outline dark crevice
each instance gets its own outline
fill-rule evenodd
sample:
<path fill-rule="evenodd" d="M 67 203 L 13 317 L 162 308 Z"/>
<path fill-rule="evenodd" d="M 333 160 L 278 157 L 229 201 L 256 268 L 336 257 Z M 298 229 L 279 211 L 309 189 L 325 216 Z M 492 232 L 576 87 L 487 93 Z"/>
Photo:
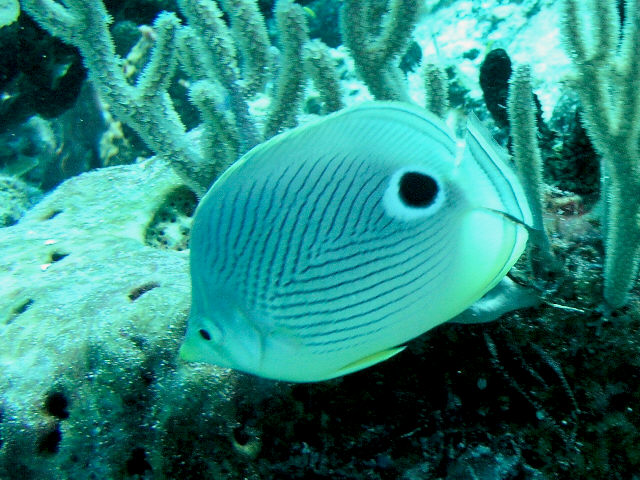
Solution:
<path fill-rule="evenodd" d="M 28 299 L 25 301 L 12 312 L 15 315 L 19 315 L 27 311 L 31 306 L 34 302 L 34 300 L 32 299 Z"/>
<path fill-rule="evenodd" d="M 69 255 L 68 253 L 55 252 L 51 254 L 51 260 L 50 258 L 51 263 L 54 263 L 59 261 L 63 259 Z"/>
<path fill-rule="evenodd" d="M 137 300 L 141 296 L 147 292 L 151 290 L 160 286 L 160 284 L 156 282 L 151 282 L 135 288 L 128 293 L 128 297 L 132 302 Z"/>
<path fill-rule="evenodd" d="M 144 449 L 139 447 L 133 449 L 130 458 L 126 462 L 126 470 L 128 475 L 144 475 L 146 471 L 151 471 L 152 467 L 146 459 L 146 453 Z"/>
<path fill-rule="evenodd" d="M 43 216 L 43 220 L 50 220 L 57 216 L 58 215 L 64 211 L 62 210 L 54 210 L 44 217 Z"/>
<path fill-rule="evenodd" d="M 238 445 L 243 446 L 249 443 L 249 442 L 252 438 L 248 433 L 243 427 L 238 427 L 233 430 L 233 436 Z"/>
<path fill-rule="evenodd" d="M 39 454 L 54 454 L 58 452 L 60 443 L 62 438 L 62 435 L 58 424 L 56 424 L 55 428 L 45 434 L 40 438 L 37 446 L 37 450 Z"/>
<path fill-rule="evenodd" d="M 7 325 L 14 321 L 18 316 L 24 313 L 33 305 L 34 301 L 33 299 L 27 299 L 13 310 L 9 316 L 6 322 Z"/>
<path fill-rule="evenodd" d="M 68 406 L 68 401 L 66 396 L 63 392 L 55 391 L 48 394 L 45 400 L 45 409 L 48 414 L 60 419 L 66 419 L 69 417 Z"/>

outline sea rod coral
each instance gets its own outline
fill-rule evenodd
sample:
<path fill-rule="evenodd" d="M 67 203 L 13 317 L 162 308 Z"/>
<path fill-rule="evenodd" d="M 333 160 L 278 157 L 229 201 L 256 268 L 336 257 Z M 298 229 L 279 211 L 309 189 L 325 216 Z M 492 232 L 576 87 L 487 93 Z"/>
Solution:
<path fill-rule="evenodd" d="M 626 304 L 628 292 L 637 280 L 640 261 L 640 152 L 640 19 L 640 2 L 633 0 L 625 2 L 625 22 L 621 23 L 616 2 L 611 0 L 596 0 L 594 13 L 589 16 L 583 5 L 575 0 L 564 0 L 563 5 L 563 26 L 565 42 L 573 57 L 574 65 L 578 73 L 573 81 L 583 107 L 582 118 L 586 129 L 596 148 L 602 156 L 602 175 L 605 236 L 604 297 L 610 307 L 617 308 Z M 593 42 L 587 42 L 588 24 L 592 25 L 595 34 Z"/>
<path fill-rule="evenodd" d="M 133 128 L 156 154 L 168 160 L 189 186 L 201 197 L 218 174 L 243 153 L 263 140 L 287 128 L 294 126 L 306 75 L 303 62 L 298 61 L 306 54 L 326 57 L 318 47 L 307 49 L 308 37 L 304 11 L 291 0 L 278 0 L 274 9 L 282 50 L 279 73 L 275 81 L 275 91 L 262 133 L 249 111 L 248 99 L 265 86 L 266 81 L 276 69 L 272 64 L 266 27 L 256 2 L 248 0 L 225 1 L 220 4 L 231 20 L 230 27 L 222 19 L 223 12 L 213 0 L 182 0 L 178 2 L 181 12 L 188 20 L 188 25 L 182 25 L 175 13 L 161 13 L 153 24 L 155 44 L 148 62 L 133 85 L 128 82 L 121 68 L 121 59 L 115 52 L 114 42 L 109 29 L 111 19 L 102 1 L 69 0 L 61 3 L 51 0 L 23 0 L 22 7 L 39 23 L 54 35 L 77 47 L 83 56 L 91 80 L 102 98 L 119 118 Z M 190 99 L 201 113 L 203 123 L 188 133 L 168 92 L 177 63 L 190 75 Z M 319 90 L 338 89 L 333 65 L 328 61 L 314 63 L 322 72 L 311 77 L 324 79 L 316 85 Z M 340 104 L 334 102 L 328 109 L 340 108 Z"/>

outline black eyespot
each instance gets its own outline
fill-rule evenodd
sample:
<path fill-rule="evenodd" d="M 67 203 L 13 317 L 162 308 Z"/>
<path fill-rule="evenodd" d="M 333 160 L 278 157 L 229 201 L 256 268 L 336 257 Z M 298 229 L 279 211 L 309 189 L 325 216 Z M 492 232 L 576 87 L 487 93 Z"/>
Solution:
<path fill-rule="evenodd" d="M 200 336 L 204 339 L 207 340 L 211 340 L 211 336 L 209 332 L 208 331 L 204 329 L 200 329 L 199 332 Z"/>
<path fill-rule="evenodd" d="M 407 206 L 414 207 L 427 207 L 432 204 L 436 197 L 439 189 L 437 182 L 431 176 L 416 172 L 407 172 L 401 178 L 399 184 L 399 194 L 401 199 Z"/>

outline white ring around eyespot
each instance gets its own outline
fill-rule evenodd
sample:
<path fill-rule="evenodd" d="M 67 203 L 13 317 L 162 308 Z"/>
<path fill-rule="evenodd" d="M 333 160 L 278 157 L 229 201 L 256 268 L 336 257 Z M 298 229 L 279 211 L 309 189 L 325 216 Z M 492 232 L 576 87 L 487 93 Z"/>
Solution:
<path fill-rule="evenodd" d="M 444 203 L 446 194 L 444 184 L 438 177 L 421 166 L 407 166 L 398 170 L 391 175 L 387 188 L 383 196 L 383 205 L 387 214 L 395 218 L 406 221 L 424 218 L 432 215 L 440 209 Z M 436 183 L 438 187 L 438 191 L 434 200 L 428 207 L 414 207 L 406 205 L 400 198 L 400 181 L 403 175 L 411 172 L 419 173 L 431 177 Z"/>

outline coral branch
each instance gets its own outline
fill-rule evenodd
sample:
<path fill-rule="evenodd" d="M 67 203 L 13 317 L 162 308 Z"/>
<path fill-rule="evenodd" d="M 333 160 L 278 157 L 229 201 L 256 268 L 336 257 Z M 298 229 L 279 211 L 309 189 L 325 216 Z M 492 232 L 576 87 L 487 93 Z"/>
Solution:
<path fill-rule="evenodd" d="M 637 87 L 640 82 L 640 50 L 638 44 L 640 37 L 640 7 L 637 0 L 627 0 L 625 7 L 626 18 L 621 47 L 617 47 L 620 30 L 616 2 L 609 0 L 596 0 L 595 14 L 591 20 L 595 27 L 595 42 L 592 48 L 585 40 L 587 33 L 580 6 L 576 0 L 565 0 L 563 6 L 563 18 L 564 36 L 568 50 L 572 53 L 577 74 L 576 87 L 584 109 L 582 117 L 586 129 L 596 148 L 602 156 L 602 178 L 605 205 L 604 214 L 606 256 L 604 273 L 605 279 L 604 297 L 609 306 L 615 308 L 623 306 L 627 300 L 627 295 L 637 279 L 640 260 L 640 152 L 638 141 L 640 136 L 640 98 Z"/>
<path fill-rule="evenodd" d="M 417 18 L 418 4 L 417 0 L 391 0 L 384 15 L 380 15 L 379 3 L 371 0 L 345 0 L 341 20 L 342 35 L 346 45 L 352 53 L 357 71 L 376 99 L 410 101 L 397 61 L 407 46 Z"/>

